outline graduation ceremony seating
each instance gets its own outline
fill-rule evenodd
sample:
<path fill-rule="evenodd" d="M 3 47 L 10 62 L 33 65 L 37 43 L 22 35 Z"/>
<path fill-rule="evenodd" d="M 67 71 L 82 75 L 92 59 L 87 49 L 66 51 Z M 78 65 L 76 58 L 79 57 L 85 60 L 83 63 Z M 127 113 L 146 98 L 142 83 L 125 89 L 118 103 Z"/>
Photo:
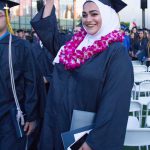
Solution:
<path fill-rule="evenodd" d="M 145 148 L 144 150 L 148 150 L 149 150 L 150 144 L 150 67 L 148 67 L 145 65 L 141 64 L 141 62 L 139 61 L 132 61 L 133 68 L 134 72 L 134 83 L 132 91 L 130 107 L 130 111 L 129 109 L 130 114 L 128 120 L 127 128 L 126 133 L 125 139 L 124 146 L 135 147 L 140 150 L 143 150 Z"/>
<path fill-rule="evenodd" d="M 127 128 L 125 139 L 124 146 L 139 147 L 139 150 L 142 150 L 141 147 L 144 146 L 146 147 L 146 150 L 150 150 L 149 149 L 148 145 L 150 145 L 150 139 L 149 141 L 150 137 L 150 128 L 141 128 L 135 127 L 137 128 Z"/>
<path fill-rule="evenodd" d="M 145 72 L 147 72 L 148 69 L 147 66 L 143 65 L 133 65 L 134 73 Z"/>

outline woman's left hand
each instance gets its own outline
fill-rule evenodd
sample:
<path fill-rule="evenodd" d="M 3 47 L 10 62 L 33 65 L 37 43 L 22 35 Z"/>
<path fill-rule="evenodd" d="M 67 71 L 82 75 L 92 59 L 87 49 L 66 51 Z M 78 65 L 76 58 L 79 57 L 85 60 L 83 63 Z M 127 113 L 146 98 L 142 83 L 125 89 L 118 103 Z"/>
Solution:
<path fill-rule="evenodd" d="M 80 149 L 78 150 L 92 150 L 88 145 L 87 143 L 84 143 Z"/>

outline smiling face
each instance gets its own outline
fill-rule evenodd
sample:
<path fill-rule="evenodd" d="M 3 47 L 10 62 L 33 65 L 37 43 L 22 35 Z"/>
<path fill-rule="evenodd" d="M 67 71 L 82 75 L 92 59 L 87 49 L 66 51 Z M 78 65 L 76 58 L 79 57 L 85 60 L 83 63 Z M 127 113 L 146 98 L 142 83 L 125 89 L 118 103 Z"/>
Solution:
<path fill-rule="evenodd" d="M 89 2 L 85 3 L 85 4 L 83 8 L 82 17 L 82 22 L 85 29 L 88 34 L 93 35 L 97 33 L 100 29 L 102 25 L 102 21 L 100 12 L 98 6 L 93 2 Z"/>

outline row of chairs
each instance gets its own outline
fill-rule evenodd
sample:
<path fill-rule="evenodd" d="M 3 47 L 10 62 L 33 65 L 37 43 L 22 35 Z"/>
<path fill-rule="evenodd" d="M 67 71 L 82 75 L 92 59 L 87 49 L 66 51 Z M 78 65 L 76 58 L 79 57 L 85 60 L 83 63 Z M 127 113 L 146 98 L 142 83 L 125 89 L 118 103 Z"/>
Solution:
<path fill-rule="evenodd" d="M 129 116 L 128 121 L 126 133 L 124 145 L 127 146 L 136 147 L 134 146 L 138 147 L 139 150 L 141 150 L 144 145 L 146 148 L 146 150 L 149 150 L 150 140 L 149 141 L 150 137 L 150 116 L 148 114 L 150 113 L 148 113 L 150 109 L 150 102 L 147 106 L 147 110 L 145 122 L 145 126 L 146 127 L 142 128 L 142 109 L 143 107 L 141 103 L 136 100 L 132 100 L 131 102 L 130 109 L 130 114 L 132 111 L 133 115 L 134 116 Z"/>
<path fill-rule="evenodd" d="M 134 85 L 132 90 L 132 94 L 131 99 L 134 100 L 138 100 L 141 104 L 146 105 L 150 102 L 150 80 L 148 81 L 144 81 L 138 84 L 139 85 L 135 84 Z"/>
<path fill-rule="evenodd" d="M 149 150 L 150 140 L 149 141 L 150 135 L 150 118 L 149 114 L 150 110 L 150 67 L 143 65 L 138 61 L 133 61 L 135 62 L 132 62 L 134 70 L 134 79 L 135 81 L 132 92 L 132 98 L 130 106 L 130 115 L 131 115 L 132 112 L 132 116 L 130 116 L 129 115 L 127 128 L 126 135 L 124 145 L 127 146 L 135 146 L 139 148 L 139 150 L 141 150 L 143 145 L 144 146 L 146 147 L 146 150 Z M 146 112 L 143 116 L 144 108 Z M 144 125 L 144 129 L 143 127 Z"/>
<path fill-rule="evenodd" d="M 132 100 L 130 104 L 130 113 L 132 113 L 133 117 L 134 117 L 138 118 L 140 125 L 141 128 L 143 126 L 142 123 L 144 123 L 144 128 L 145 127 L 150 127 L 150 114 L 149 116 L 150 108 L 150 102 L 147 104 L 145 113 L 143 116 L 143 103 L 142 105 L 139 101 L 135 100 Z M 143 120 L 143 119 L 145 116 L 145 124 Z"/>
<path fill-rule="evenodd" d="M 133 87 L 132 94 L 131 102 L 130 107 L 130 115 L 132 114 L 132 116 L 130 116 L 129 115 L 127 128 L 126 135 L 124 145 L 127 146 L 134 146 L 138 147 L 139 150 L 141 150 L 144 145 L 146 148 L 146 150 L 149 150 L 150 140 L 150 118 L 149 114 L 150 110 L 150 67 L 148 68 L 147 66 L 143 65 L 141 65 L 139 61 L 136 61 L 132 62 L 134 70 L 134 79 L 135 83 Z M 143 116 L 143 114 L 144 108 L 146 112 Z M 144 129 L 143 127 L 144 125 Z"/>
<path fill-rule="evenodd" d="M 140 128 L 136 127 L 138 128 L 129 128 L 127 129 L 125 139 L 124 146 L 128 146 L 135 147 L 135 146 L 139 148 L 139 150 L 141 150 L 144 145 L 146 148 L 146 150 L 149 150 L 150 140 L 150 128 Z"/>
<path fill-rule="evenodd" d="M 145 72 L 150 72 L 150 67 L 148 67 L 145 65 L 133 65 L 133 67 L 134 73 Z"/>
<path fill-rule="evenodd" d="M 131 62 L 133 63 L 131 64 L 136 65 L 142 65 L 142 63 L 140 61 L 136 60 Z"/>

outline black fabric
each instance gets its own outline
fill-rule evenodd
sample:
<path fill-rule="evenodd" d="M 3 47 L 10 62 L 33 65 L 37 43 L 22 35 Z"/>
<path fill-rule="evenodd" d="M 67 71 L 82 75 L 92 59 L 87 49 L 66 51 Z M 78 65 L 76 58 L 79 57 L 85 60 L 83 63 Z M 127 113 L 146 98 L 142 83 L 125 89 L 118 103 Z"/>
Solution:
<path fill-rule="evenodd" d="M 40 71 L 44 77 L 49 78 L 49 75 L 50 77 L 52 70 L 53 72 L 53 64 L 52 66 L 53 58 L 52 56 L 45 47 L 41 47 L 40 45 L 36 43 L 32 43 L 32 52 L 35 59 L 36 63 L 37 64 Z"/>
<path fill-rule="evenodd" d="M 31 24 L 38 35 L 43 44 L 49 51 L 52 55 L 54 57 L 55 57 L 61 46 L 65 44 L 65 43 L 71 39 L 72 35 L 64 34 L 59 32 L 57 26 L 57 21 L 55 13 L 55 9 L 53 6 L 52 14 L 49 16 L 45 18 L 42 18 L 44 8 L 32 19 Z"/>
<path fill-rule="evenodd" d="M 6 5 L 6 3 L 9 8 L 19 5 L 20 4 L 12 1 L 6 0 L 1 0 L 0 3 L 0 10 L 4 10 L 4 8 Z"/>
<path fill-rule="evenodd" d="M 31 52 L 30 47 L 25 41 L 13 36 L 12 39 L 12 57 L 14 73 L 15 82 L 16 90 L 20 105 L 23 106 L 24 112 L 26 115 L 27 120 L 30 121 L 36 120 L 37 116 L 37 109 L 36 111 L 37 104 L 37 100 L 36 81 L 36 77 L 35 68 L 32 55 Z M 7 36 L 7 37 L 0 41 L 0 92 L 0 118 L 4 116 L 10 109 L 15 103 L 12 91 L 10 78 L 9 67 L 8 54 L 9 36 Z"/>
<path fill-rule="evenodd" d="M 71 123 L 72 117 L 72 113 L 74 109 L 79 110 L 93 112 L 97 113 L 95 122 L 96 124 L 93 130 L 88 137 L 87 142 L 90 147 L 94 150 L 120 150 L 123 148 L 124 138 L 125 136 L 130 102 L 131 90 L 133 86 L 133 70 L 131 62 L 129 57 L 122 43 L 113 43 L 107 50 L 100 54 L 94 56 L 90 59 L 83 65 L 79 68 L 72 71 L 67 71 L 62 64 L 55 64 L 52 75 L 51 84 L 48 95 L 46 105 L 46 109 L 39 150 L 63 150 L 63 145 L 61 137 L 61 133 L 69 131 Z M 55 31 L 56 27 L 52 26 L 54 11 L 52 15 L 44 19 L 39 18 L 34 23 L 32 20 L 32 25 L 39 36 L 49 48 L 50 52 L 56 55 L 58 51 L 57 47 L 61 47 L 64 43 L 59 43 L 54 40 L 55 34 L 52 34 L 52 31 L 48 33 L 46 29 Z M 42 11 L 37 16 L 42 15 Z M 57 46 L 53 47 L 55 43 Z"/>
<path fill-rule="evenodd" d="M 13 125 L 12 119 L 10 115 L 10 114 L 7 113 L 7 114 L 0 119 L 0 150 L 11 150 L 9 149 L 18 150 L 24 150 L 25 148 L 26 141 L 26 137 L 20 138 L 18 140 L 16 133 L 15 134 L 15 129 Z"/>
<path fill-rule="evenodd" d="M 94 129 L 88 137 L 87 142 L 93 150 L 120 150 L 123 148 L 124 138 L 126 131 L 126 127 L 130 102 L 131 91 L 133 84 L 133 72 L 131 63 L 127 53 L 125 52 L 125 48 L 118 43 L 111 45 L 109 49 L 101 54 L 95 56 L 89 60 L 83 65 L 80 68 L 73 71 L 65 71 L 63 64 L 56 64 L 54 68 L 53 77 L 47 100 L 44 124 L 41 137 L 40 150 L 63 150 L 63 146 L 61 137 L 61 133 L 69 131 L 72 117 L 72 113 L 74 109 L 79 110 L 93 112 L 97 113 L 96 119 L 95 121 L 96 125 Z"/>

